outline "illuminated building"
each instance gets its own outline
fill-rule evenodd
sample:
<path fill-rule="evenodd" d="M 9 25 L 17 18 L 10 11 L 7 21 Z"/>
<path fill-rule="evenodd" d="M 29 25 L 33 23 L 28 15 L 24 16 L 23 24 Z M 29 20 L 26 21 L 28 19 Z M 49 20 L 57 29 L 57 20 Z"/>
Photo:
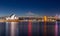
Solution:
<path fill-rule="evenodd" d="M 13 14 L 9 17 L 6 17 L 6 20 L 14 20 L 19 18 L 15 16 L 17 15 Z"/>

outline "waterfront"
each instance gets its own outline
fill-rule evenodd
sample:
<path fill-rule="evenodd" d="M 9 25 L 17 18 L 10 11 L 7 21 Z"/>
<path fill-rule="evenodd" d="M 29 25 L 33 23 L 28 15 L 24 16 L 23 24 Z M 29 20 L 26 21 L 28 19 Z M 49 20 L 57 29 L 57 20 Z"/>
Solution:
<path fill-rule="evenodd" d="M 58 22 L 56 23 L 56 22 L 0 22 L 0 36 L 28 36 L 31 35 L 31 36 L 60 36 L 59 33 L 60 33 L 60 22 Z M 57 24 L 57 28 L 56 28 L 56 24 Z M 29 25 L 29 24 L 31 24 Z M 29 26 L 31 26 L 29 27 Z M 58 31 L 56 32 L 56 31 Z M 56 29 L 57 29 L 57 30 Z M 29 32 L 30 31 L 30 32 Z"/>

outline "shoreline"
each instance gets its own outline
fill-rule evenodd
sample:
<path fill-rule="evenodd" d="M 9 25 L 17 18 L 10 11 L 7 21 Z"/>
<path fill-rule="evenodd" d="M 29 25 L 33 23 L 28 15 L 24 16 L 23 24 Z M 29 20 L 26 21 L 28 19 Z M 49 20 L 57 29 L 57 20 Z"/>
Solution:
<path fill-rule="evenodd" d="M 57 22 L 55 21 L 45 21 L 35 20 L 37 21 L 29 20 L 6 20 L 0 19 L 0 22 L 29 22 L 27 21 L 36 22 Z"/>

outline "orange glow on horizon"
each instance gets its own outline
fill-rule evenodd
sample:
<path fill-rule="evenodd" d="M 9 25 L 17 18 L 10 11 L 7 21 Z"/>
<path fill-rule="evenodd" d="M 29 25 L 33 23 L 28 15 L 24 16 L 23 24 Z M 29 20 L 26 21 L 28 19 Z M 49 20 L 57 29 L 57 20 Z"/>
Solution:
<path fill-rule="evenodd" d="M 47 16 L 44 16 L 44 21 L 47 21 Z"/>

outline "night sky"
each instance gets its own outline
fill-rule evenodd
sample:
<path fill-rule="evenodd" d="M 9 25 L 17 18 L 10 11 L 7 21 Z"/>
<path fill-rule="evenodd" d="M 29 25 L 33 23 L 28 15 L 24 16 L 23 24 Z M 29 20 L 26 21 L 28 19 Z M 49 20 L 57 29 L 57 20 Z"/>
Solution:
<path fill-rule="evenodd" d="M 26 15 L 26 13 L 30 12 L 36 15 L 43 16 L 43 15 L 47 15 L 50 16 L 48 15 L 52 16 L 56 14 L 60 14 L 60 0 L 0 0 L 0 16 L 4 16 L 9 15 L 13 13 L 14 13 L 19 16 L 24 15 Z"/>

